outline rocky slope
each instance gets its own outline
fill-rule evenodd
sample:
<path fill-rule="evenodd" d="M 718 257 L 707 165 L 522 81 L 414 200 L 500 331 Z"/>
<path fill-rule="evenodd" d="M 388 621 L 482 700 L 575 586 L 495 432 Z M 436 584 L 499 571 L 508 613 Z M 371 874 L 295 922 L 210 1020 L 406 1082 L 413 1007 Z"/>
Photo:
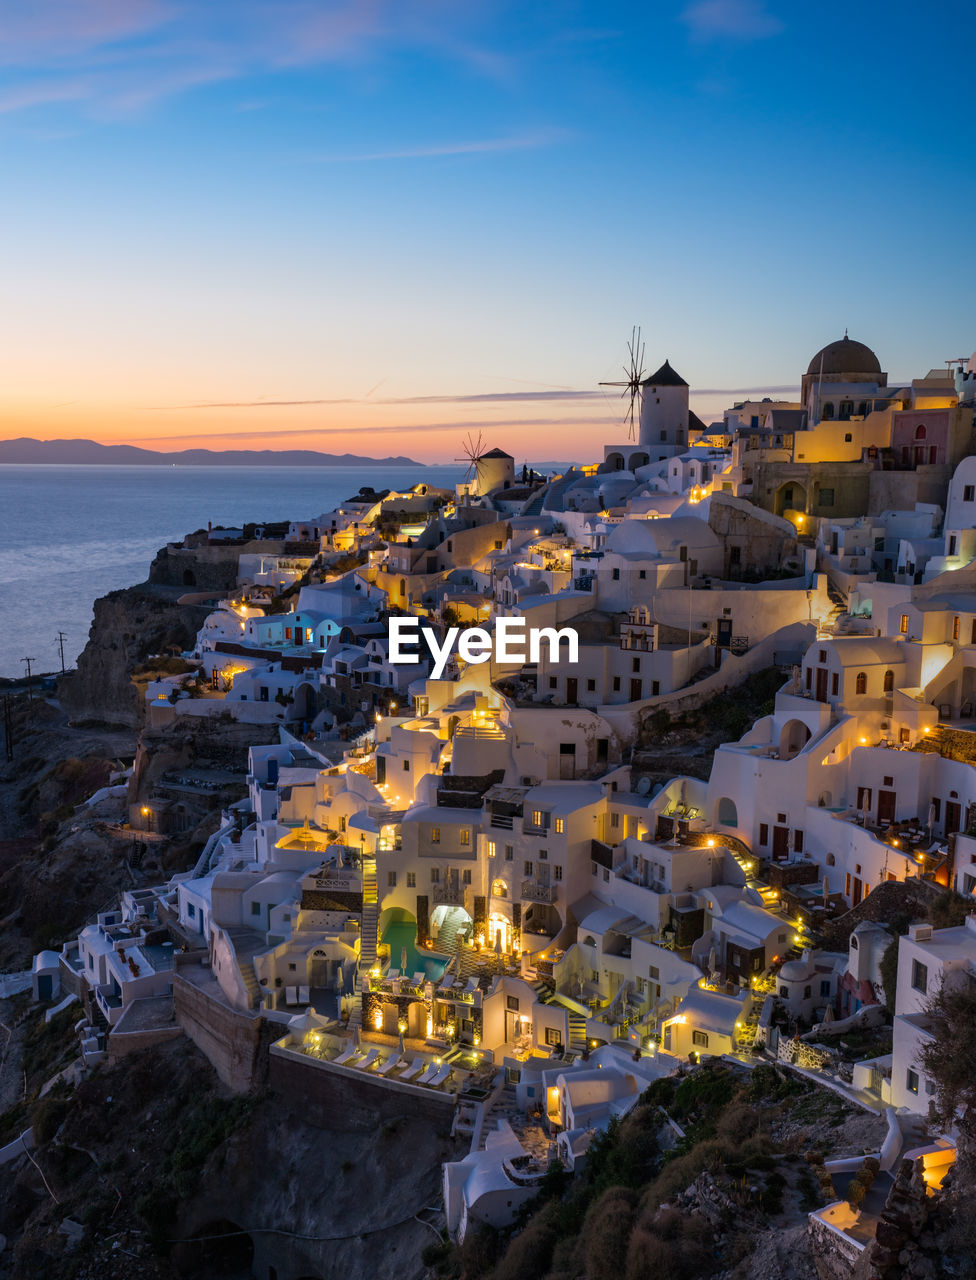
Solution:
<path fill-rule="evenodd" d="M 376 1280 L 410 1280 L 423 1274 L 420 1251 L 436 1237 L 415 1215 L 437 1201 L 441 1161 L 457 1153 L 419 1121 L 406 1119 L 367 1131 L 345 1126 L 341 1116 L 330 1129 L 313 1128 L 287 1099 L 266 1092 L 246 1100 L 226 1097 L 209 1065 L 185 1039 L 127 1057 L 120 1065 L 100 1070 L 62 1099 L 56 1096 L 39 1117 L 47 1139 L 35 1153 L 38 1168 L 25 1158 L 0 1169 L 0 1227 L 9 1245 L 0 1255 L 0 1274 L 8 1280 L 163 1280 L 275 1274 L 282 1278 L 368 1275 Z"/>
<path fill-rule="evenodd" d="M 78 661 L 77 671 L 59 680 L 59 700 L 73 722 L 112 725 L 138 730 L 143 720 L 144 706 L 130 679 L 132 671 L 150 655 L 189 648 L 209 610 L 203 605 L 182 605 L 177 602 L 186 589 L 147 583 L 110 593 L 96 601 L 88 642 Z"/>

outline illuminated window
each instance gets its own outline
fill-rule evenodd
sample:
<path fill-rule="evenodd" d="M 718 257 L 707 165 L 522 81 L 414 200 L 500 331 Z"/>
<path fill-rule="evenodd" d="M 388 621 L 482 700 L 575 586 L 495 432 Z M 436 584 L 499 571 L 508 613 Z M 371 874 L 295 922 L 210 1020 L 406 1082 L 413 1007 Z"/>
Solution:
<path fill-rule="evenodd" d="M 431 827 L 430 840 L 431 844 L 440 844 L 440 831 L 439 827 Z"/>
<path fill-rule="evenodd" d="M 692 1034 L 692 1041 L 695 1046 L 706 1048 L 708 1047 L 709 1039 L 708 1034 L 702 1031 L 694 1030 Z"/>
<path fill-rule="evenodd" d="M 496 845 L 494 841 L 487 841 L 487 856 L 491 858 L 496 857 Z"/>
<path fill-rule="evenodd" d="M 907 634 L 909 627 L 909 615 L 903 613 L 900 617 L 900 633 Z"/>
<path fill-rule="evenodd" d="M 564 819 L 558 816 L 555 820 L 555 834 L 562 834 L 564 831 Z"/>
<path fill-rule="evenodd" d="M 955 642 L 959 639 L 960 623 L 960 619 L 958 615 L 953 617 L 952 632 L 952 638 Z"/>
<path fill-rule="evenodd" d="M 471 840 L 471 832 L 470 828 L 460 828 L 459 842 L 462 847 L 466 847 L 470 846 Z"/>

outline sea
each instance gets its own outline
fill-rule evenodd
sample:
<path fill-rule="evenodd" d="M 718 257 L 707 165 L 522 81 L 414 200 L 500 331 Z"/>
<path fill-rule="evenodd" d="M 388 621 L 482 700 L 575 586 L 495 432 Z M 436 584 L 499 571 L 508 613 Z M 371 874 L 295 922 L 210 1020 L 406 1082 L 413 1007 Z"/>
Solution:
<path fill-rule="evenodd" d="M 108 592 L 145 581 L 157 549 L 209 524 L 237 527 L 249 522 L 302 520 L 320 516 L 364 487 L 405 489 L 418 481 L 451 488 L 464 474 L 463 466 L 355 466 L 345 467 L 161 466 L 0 464 L 0 677 L 23 677 L 29 656 L 33 673 L 61 671 L 58 633 L 63 631 L 65 666 L 70 670 L 87 641 L 94 601 Z"/>

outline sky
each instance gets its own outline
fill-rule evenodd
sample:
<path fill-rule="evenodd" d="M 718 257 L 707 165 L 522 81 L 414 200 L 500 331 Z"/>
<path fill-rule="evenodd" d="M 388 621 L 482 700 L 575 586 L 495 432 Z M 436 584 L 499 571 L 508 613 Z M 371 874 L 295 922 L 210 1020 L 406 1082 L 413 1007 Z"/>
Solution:
<path fill-rule="evenodd" d="M 745 395 L 792 395 L 813 353 L 845 332 L 873 347 L 892 380 L 917 376 L 976 347 L 967 283 L 976 177 L 966 146 L 975 98 L 968 51 L 971 10 L 952 0 L 925 8 L 900 0 L 807 6 L 763 0 L 602 0 L 30 0 L 0 0 L 0 437 L 85 438 L 157 448 L 307 448 L 442 461 L 459 456 L 469 431 L 523 459 L 589 460 L 626 435 L 623 401 L 598 383 L 620 377 L 633 325 L 641 325 L 648 373 L 667 357 L 692 386 L 692 406 L 708 421 Z"/>

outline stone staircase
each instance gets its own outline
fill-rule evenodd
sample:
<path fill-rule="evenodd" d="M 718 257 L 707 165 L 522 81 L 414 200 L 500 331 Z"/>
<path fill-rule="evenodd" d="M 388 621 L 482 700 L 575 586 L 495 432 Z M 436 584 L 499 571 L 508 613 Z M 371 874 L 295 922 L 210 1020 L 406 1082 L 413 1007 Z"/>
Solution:
<path fill-rule="evenodd" d="M 242 981 L 248 993 L 249 1008 L 258 1008 L 262 1005 L 263 992 L 257 979 L 252 960 L 239 960 L 239 967 Z"/>
<path fill-rule="evenodd" d="M 264 992 L 257 979 L 253 963 L 253 955 L 266 947 L 265 936 L 252 929 L 244 926 L 226 928 L 227 936 L 234 949 L 236 962 L 244 987 L 248 993 L 248 1008 L 261 1008 L 264 996 Z"/>
<path fill-rule="evenodd" d="M 585 1015 L 580 1014 L 573 1010 L 569 1010 L 568 1018 L 569 1030 L 569 1043 L 566 1048 L 575 1051 L 585 1050 L 587 1042 L 586 1033 L 587 1019 Z"/>
<path fill-rule="evenodd" d="M 378 888 L 375 858 L 363 858 L 363 901 L 361 927 L 360 956 L 359 963 L 361 969 L 368 969 L 376 961 L 378 937 Z"/>
<path fill-rule="evenodd" d="M 586 1034 L 587 1016 L 566 1005 L 550 983 L 543 979 L 537 981 L 532 984 L 538 1000 L 544 1004 L 555 1004 L 567 1008 L 568 1018 L 568 1039 L 567 1050 L 579 1052 L 586 1048 L 587 1039 Z"/>

